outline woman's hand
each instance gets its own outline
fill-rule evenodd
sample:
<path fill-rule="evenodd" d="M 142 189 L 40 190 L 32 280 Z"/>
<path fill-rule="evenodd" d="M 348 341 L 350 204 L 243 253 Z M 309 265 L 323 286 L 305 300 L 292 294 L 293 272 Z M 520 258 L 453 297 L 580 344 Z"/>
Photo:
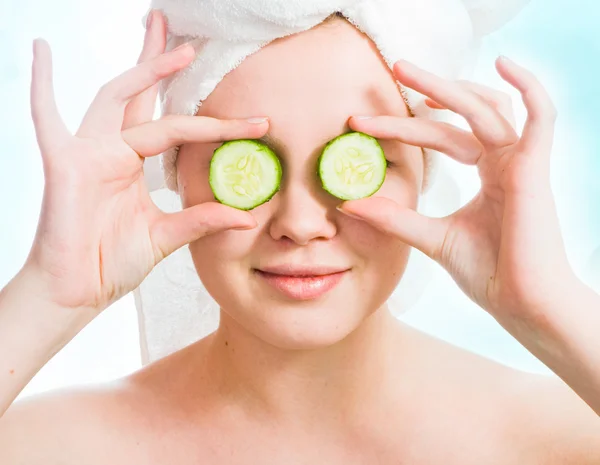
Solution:
<path fill-rule="evenodd" d="M 397 139 L 408 144 L 437 150 L 464 164 L 476 165 L 481 179 L 481 189 L 473 199 L 459 210 L 444 218 L 428 218 L 410 209 L 403 208 L 390 199 L 375 197 L 342 203 L 342 211 L 361 219 L 417 248 L 443 266 L 467 295 L 496 318 L 519 316 L 526 319 L 540 316 L 534 314 L 567 290 L 576 278 L 567 260 L 549 180 L 550 156 L 553 140 L 556 111 L 546 91 L 531 73 L 507 59 L 499 59 L 496 64 L 500 76 L 520 91 L 529 115 L 521 137 L 510 122 L 512 110 L 508 96 L 483 86 L 463 81 L 448 81 L 401 60 L 394 67 L 394 74 L 401 83 L 429 97 L 428 105 L 433 108 L 450 110 L 464 117 L 473 131 L 465 131 L 449 124 L 422 119 L 385 116 L 363 119 L 351 118 L 350 125 L 354 130 L 364 132 L 381 139 Z"/>
<path fill-rule="evenodd" d="M 58 113 L 53 92 L 51 54 L 49 46 L 43 39 L 35 41 L 31 93 L 32 115 L 43 160 L 45 187 L 41 212 L 35 239 L 24 267 L 27 276 L 36 276 L 37 290 L 47 301 L 65 308 L 91 308 L 99 312 L 139 285 L 156 264 L 180 247 L 205 235 L 233 228 L 250 228 L 256 224 L 251 214 L 213 202 L 197 205 L 176 213 L 165 214 L 153 203 L 145 185 L 143 170 L 144 158 L 157 155 L 171 147 L 190 142 L 218 142 L 231 139 L 262 137 L 269 126 L 266 122 L 255 124 L 241 120 L 224 121 L 205 117 L 169 116 L 152 122 L 159 81 L 191 63 L 195 52 L 189 44 L 165 54 L 166 28 L 162 15 L 154 10 L 151 25 L 147 30 L 142 53 L 138 65 L 103 86 L 92 103 L 76 133 L 71 135 Z"/>

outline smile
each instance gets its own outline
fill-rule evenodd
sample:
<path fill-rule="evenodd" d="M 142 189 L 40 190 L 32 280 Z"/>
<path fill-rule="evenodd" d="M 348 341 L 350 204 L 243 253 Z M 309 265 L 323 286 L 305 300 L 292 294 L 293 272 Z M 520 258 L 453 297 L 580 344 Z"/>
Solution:
<path fill-rule="evenodd" d="M 261 280 L 286 296 L 296 300 L 308 300 L 318 298 L 331 290 L 340 283 L 349 270 L 325 274 L 308 276 L 289 275 L 267 272 L 256 269 L 255 273 Z"/>

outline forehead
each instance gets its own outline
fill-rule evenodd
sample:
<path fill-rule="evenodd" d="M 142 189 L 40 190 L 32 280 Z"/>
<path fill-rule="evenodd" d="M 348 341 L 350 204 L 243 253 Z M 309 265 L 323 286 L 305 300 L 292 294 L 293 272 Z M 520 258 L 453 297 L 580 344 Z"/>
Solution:
<path fill-rule="evenodd" d="M 338 126 L 341 133 L 349 116 L 361 114 L 387 114 L 407 116 L 408 111 L 390 69 L 371 40 L 344 19 L 335 19 L 328 23 L 298 34 L 276 40 L 247 58 L 235 69 L 226 76 L 200 107 L 198 114 L 223 118 L 244 118 L 254 116 L 269 116 L 273 123 L 316 124 L 326 120 Z"/>

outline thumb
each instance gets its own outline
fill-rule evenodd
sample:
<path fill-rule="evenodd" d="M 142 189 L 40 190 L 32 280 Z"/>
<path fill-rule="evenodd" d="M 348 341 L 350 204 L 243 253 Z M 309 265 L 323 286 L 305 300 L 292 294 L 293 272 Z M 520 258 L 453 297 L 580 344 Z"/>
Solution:
<path fill-rule="evenodd" d="M 214 202 L 210 202 L 196 205 L 174 213 L 162 213 L 151 228 L 151 236 L 154 246 L 163 253 L 163 259 L 181 247 L 205 236 L 230 229 L 253 229 L 256 225 L 256 221 L 250 213 L 242 211 Z"/>
<path fill-rule="evenodd" d="M 52 54 L 50 46 L 46 40 L 39 38 L 33 41 L 34 60 L 32 66 L 32 75 L 30 92 L 31 112 L 38 143 L 43 155 L 62 144 L 71 135 L 59 113 L 54 95 Z"/>
<path fill-rule="evenodd" d="M 446 222 L 443 218 L 434 218 L 425 216 L 409 208 L 402 207 L 392 200 L 381 197 L 371 197 L 364 199 L 347 201 L 337 207 L 339 211 L 356 219 L 364 221 L 381 231 L 395 236 L 409 245 L 419 250 L 431 258 L 437 261 L 441 251 L 447 229 Z"/>

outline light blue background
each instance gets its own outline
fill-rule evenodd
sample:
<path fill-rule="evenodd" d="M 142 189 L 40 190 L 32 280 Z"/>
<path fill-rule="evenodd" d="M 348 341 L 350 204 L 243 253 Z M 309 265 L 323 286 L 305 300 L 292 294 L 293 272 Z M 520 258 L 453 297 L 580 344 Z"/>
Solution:
<path fill-rule="evenodd" d="M 35 232 L 43 188 L 43 172 L 29 113 L 29 90 L 32 40 L 40 35 L 49 41 L 53 49 L 57 100 L 63 117 L 71 129 L 75 129 L 99 87 L 136 62 L 143 35 L 141 20 L 148 2 L 139 0 L 90 2 L 70 0 L 10 0 L 0 6 L 0 120 L 2 131 L 0 182 L 0 286 L 4 285 L 20 268 L 28 252 Z M 524 117 L 518 96 L 494 73 L 493 60 L 501 53 L 528 67 L 541 79 L 552 95 L 560 114 L 553 157 L 552 180 L 568 253 L 576 272 L 590 283 L 589 257 L 600 245 L 600 187 L 597 180 L 600 173 L 600 118 L 595 110 L 600 104 L 600 34 L 598 27 L 600 4 L 589 0 L 534 0 L 510 25 L 487 39 L 474 79 L 510 92 L 514 97 L 519 121 Z M 128 373 L 139 366 L 136 318 L 133 300 L 130 294 L 110 308 L 87 328 L 40 372 L 24 393 L 31 393 L 68 384 L 102 381 Z M 523 369 L 544 372 L 548 371 L 487 315 L 465 298 L 441 269 L 435 281 L 417 307 L 404 316 L 405 320 L 431 333 L 484 355 Z M 466 179 L 473 175 L 465 171 Z"/>

